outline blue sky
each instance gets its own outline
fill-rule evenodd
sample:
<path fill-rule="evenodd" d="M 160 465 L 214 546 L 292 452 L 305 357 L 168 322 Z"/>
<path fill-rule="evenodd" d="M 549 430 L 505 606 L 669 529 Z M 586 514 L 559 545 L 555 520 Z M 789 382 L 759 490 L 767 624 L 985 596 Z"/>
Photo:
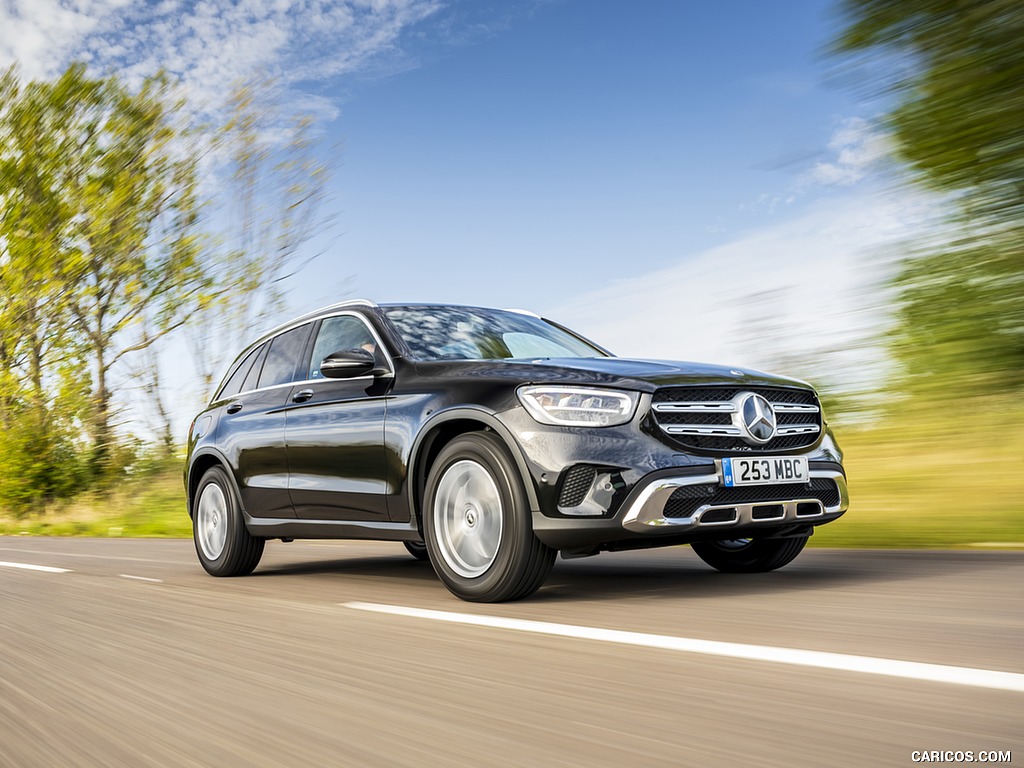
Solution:
<path fill-rule="evenodd" d="M 425 298 L 492 303 L 537 303 L 556 308 L 559 297 L 605 286 L 608 279 L 665 267 L 685 255 L 722 243 L 744 231 L 795 214 L 830 190 L 798 191 L 800 176 L 831 157 L 827 145 L 843 121 L 862 113 L 850 93 L 828 85 L 820 51 L 831 35 L 828 2 L 762 3 L 576 2 L 543 3 L 468 45 L 438 48 L 409 35 L 408 54 L 420 58 L 419 66 L 386 79 L 319 90 L 328 97 L 350 89 L 331 130 L 347 147 L 337 181 L 341 214 L 336 227 L 341 236 L 330 260 L 356 276 L 354 289 L 384 299 Z M 481 261 L 491 266 L 491 281 L 479 272 Z M 446 10 L 419 29 L 443 22 Z"/>
<path fill-rule="evenodd" d="M 180 77 L 197 103 L 213 104 L 238 79 L 259 69 L 281 79 L 289 103 L 315 111 L 327 148 L 342 142 L 328 209 L 336 223 L 309 246 L 324 253 L 292 281 L 289 314 L 355 295 L 383 301 L 442 301 L 531 308 L 568 323 L 622 355 L 707 360 L 772 368 L 791 361 L 806 376 L 825 369 L 835 380 L 854 380 L 878 350 L 865 349 L 863 339 L 885 322 L 879 279 L 885 273 L 887 249 L 916 232 L 935 208 L 931 201 L 895 187 L 886 167 L 887 140 L 877 121 L 881 105 L 863 100 L 861 89 L 835 83 L 836 65 L 822 54 L 837 28 L 836 3 L 826 0 L 699 2 L 578 0 L 345 0 L 128 1 L 124 0 L 8 0 L 0 6 L 0 65 L 18 61 L 26 77 L 51 77 L 76 58 L 135 79 L 163 67 Z M 198 396 L 183 386 L 178 409 L 192 411 Z"/>

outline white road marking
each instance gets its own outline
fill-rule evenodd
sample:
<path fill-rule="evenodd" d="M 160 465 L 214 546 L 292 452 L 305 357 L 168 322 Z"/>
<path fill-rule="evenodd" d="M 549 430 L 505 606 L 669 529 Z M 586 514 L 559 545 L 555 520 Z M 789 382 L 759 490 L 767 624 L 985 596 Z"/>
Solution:
<path fill-rule="evenodd" d="M 65 573 L 70 572 L 70 569 L 39 565 L 12 562 L 0 561 L 0 567 L 5 567 L 53 573 Z"/>
<path fill-rule="evenodd" d="M 163 583 L 162 579 L 139 576 L 135 575 L 125 574 L 119 574 L 120 577 L 133 580 L 137 580 L 147 582 L 159 583 Z"/>
<path fill-rule="evenodd" d="M 348 602 L 340 605 L 353 609 L 416 618 L 551 635 L 758 661 L 762 661 L 952 684 L 1018 692 L 1024 692 L 1024 674 L 1017 673 L 806 650 L 696 639 L 510 618 L 441 611 L 372 603 Z"/>
<path fill-rule="evenodd" d="M 175 564 L 191 564 L 195 559 L 176 559 L 170 560 L 151 557 L 130 557 L 67 552 L 48 550 L 29 549 L 16 547 L 0 547 L 0 551 L 20 552 L 36 554 L 52 555 L 62 557 L 73 557 L 106 560 L 115 560 L 135 562 Z"/>

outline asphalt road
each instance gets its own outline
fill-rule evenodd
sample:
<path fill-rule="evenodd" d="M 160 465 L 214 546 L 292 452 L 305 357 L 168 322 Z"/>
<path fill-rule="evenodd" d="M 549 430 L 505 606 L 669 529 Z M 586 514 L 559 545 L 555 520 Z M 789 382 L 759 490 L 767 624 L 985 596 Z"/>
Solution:
<path fill-rule="evenodd" d="M 352 542 L 272 542 L 254 576 L 221 580 L 204 575 L 188 541 L 0 538 L 0 766 L 531 766 L 910 766 L 916 751 L 1011 751 L 1014 764 L 1024 758 L 1024 554 L 1009 552 L 879 552 L 808 550 L 783 571 L 755 576 L 717 575 L 684 548 L 558 562 L 547 585 L 528 601 L 499 605 L 471 605 L 448 595 L 427 564 L 414 561 L 399 544 Z M 684 650 L 646 645 L 649 635 L 834 653 L 966 668 L 964 685 L 896 673 L 889 675 L 742 657 Z M 641 633 L 626 643 L 534 632 L 535 626 L 477 626 L 436 620 L 447 616 L 385 614 L 353 607 L 354 602 Z M 989 686 L 986 671 L 1010 672 L 1008 689 Z M 24 564 L 67 570 L 26 570 Z"/>

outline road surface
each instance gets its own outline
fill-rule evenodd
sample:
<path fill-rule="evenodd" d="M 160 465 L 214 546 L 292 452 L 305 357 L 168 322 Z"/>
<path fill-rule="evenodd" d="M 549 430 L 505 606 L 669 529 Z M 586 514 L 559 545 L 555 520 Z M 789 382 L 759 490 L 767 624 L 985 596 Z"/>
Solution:
<path fill-rule="evenodd" d="M 527 601 L 497 605 L 468 604 L 448 595 L 427 564 L 413 560 L 400 544 L 365 542 L 271 542 L 256 573 L 241 579 L 214 579 L 200 570 L 190 541 L 5 537 L 0 546 L 0 766 L 409 766 L 479 767 L 500 766 L 910 766 L 918 752 L 1011 752 L 1013 763 L 1024 765 L 1024 554 L 1017 552 L 889 552 L 809 550 L 779 572 L 751 576 L 718 574 L 703 565 L 686 547 L 558 562 L 545 588 Z"/>

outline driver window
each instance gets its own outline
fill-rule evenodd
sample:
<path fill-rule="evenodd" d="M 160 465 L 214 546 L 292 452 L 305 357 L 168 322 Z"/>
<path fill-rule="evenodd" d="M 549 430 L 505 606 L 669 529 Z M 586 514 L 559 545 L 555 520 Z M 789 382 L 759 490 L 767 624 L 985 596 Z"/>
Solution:
<path fill-rule="evenodd" d="M 376 342 L 369 329 L 363 321 L 351 314 L 325 318 L 322 322 L 313 349 L 308 378 L 315 379 L 324 378 L 319 368 L 323 359 L 335 352 L 356 349 L 362 349 L 376 355 Z"/>

